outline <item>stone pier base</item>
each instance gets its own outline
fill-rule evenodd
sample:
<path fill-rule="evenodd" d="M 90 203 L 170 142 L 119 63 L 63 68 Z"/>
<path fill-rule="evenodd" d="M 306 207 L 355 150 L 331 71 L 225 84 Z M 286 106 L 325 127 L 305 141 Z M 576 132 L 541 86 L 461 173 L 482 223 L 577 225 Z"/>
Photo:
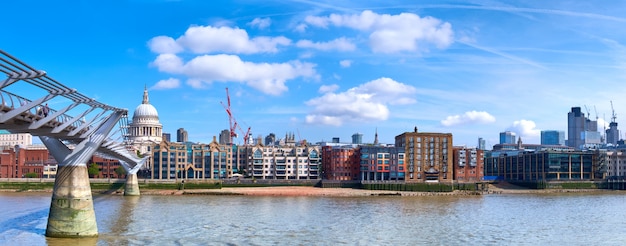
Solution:
<path fill-rule="evenodd" d="M 69 237 L 73 238 L 92 237 L 96 237 L 98 234 L 97 226 L 88 174 L 86 165 L 80 165 L 78 166 L 60 166 L 58 170 L 52 197 L 46 232 L 46 236 L 51 237 Z"/>
<path fill-rule="evenodd" d="M 128 174 L 126 180 L 124 194 L 126 196 L 139 196 L 140 194 L 139 186 L 138 181 L 137 174 Z"/>

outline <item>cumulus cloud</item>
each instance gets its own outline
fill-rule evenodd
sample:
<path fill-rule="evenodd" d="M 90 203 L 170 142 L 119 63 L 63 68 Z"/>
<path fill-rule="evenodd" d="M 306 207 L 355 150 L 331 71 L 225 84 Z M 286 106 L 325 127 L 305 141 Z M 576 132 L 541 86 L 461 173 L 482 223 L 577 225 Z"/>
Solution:
<path fill-rule="evenodd" d="M 184 50 L 183 49 L 173 38 L 165 36 L 157 36 L 148 41 L 148 45 L 151 51 L 160 54 L 166 54 L 168 53 L 175 54 L 180 52 Z"/>
<path fill-rule="evenodd" d="M 180 82 L 178 79 L 174 78 L 170 78 L 166 80 L 161 80 L 156 83 L 152 88 L 153 89 L 160 90 L 177 88 L 180 87 Z"/>
<path fill-rule="evenodd" d="M 184 35 L 174 40 L 174 38 L 165 36 L 159 36 L 151 39 L 148 43 L 148 45 L 152 51 L 161 54 L 171 53 L 173 54 L 178 53 L 184 50 L 188 50 L 194 53 L 199 54 L 222 52 L 241 54 L 268 53 L 273 53 L 278 52 L 278 46 L 287 46 L 291 44 L 291 40 L 283 36 L 273 37 L 262 36 L 250 38 L 245 30 L 234 27 L 220 26 L 222 27 L 206 26 L 192 26 L 187 29 Z"/>
<path fill-rule="evenodd" d="M 339 87 L 337 84 L 334 84 L 330 85 L 323 85 L 319 88 L 318 92 L 323 94 L 325 93 L 332 92 L 336 91 Z"/>
<path fill-rule="evenodd" d="M 450 23 L 431 17 L 421 17 L 412 13 L 402 13 L 397 15 L 379 14 L 367 10 L 357 14 L 332 14 L 328 16 L 307 16 L 304 21 L 310 25 L 323 28 L 328 28 L 329 26 L 346 27 L 369 33 L 369 44 L 373 52 L 384 53 L 394 53 L 406 51 L 423 51 L 428 50 L 428 46 L 433 45 L 438 48 L 443 49 L 450 45 L 453 41 L 453 32 Z"/>
<path fill-rule="evenodd" d="M 252 20 L 254 21 L 249 22 L 248 25 L 259 28 L 260 29 L 264 29 L 270 26 L 271 22 L 270 18 L 256 18 Z"/>
<path fill-rule="evenodd" d="M 521 119 L 523 120 L 515 121 L 514 121 L 512 125 L 506 129 L 509 131 L 516 132 L 520 137 L 529 138 L 535 138 L 540 136 L 540 130 L 536 129 L 536 125 L 534 121 Z"/>
<path fill-rule="evenodd" d="M 445 119 L 440 122 L 444 126 L 451 126 L 468 124 L 477 123 L 485 124 L 486 123 L 491 123 L 495 122 L 495 117 L 484 111 L 468 111 L 461 115 L 457 115 L 449 116 Z"/>
<path fill-rule="evenodd" d="M 356 46 L 350 41 L 344 37 L 326 42 L 313 42 L 309 40 L 301 40 L 296 43 L 296 46 L 300 48 L 310 48 L 325 51 L 335 50 L 338 51 L 352 51 L 356 49 Z"/>
<path fill-rule="evenodd" d="M 202 88 L 205 83 L 211 83 L 215 81 L 222 82 L 239 82 L 244 83 L 264 93 L 271 95 L 278 95 L 288 90 L 285 84 L 287 80 L 303 77 L 313 78 L 317 76 L 314 64 L 298 61 L 294 61 L 283 63 L 257 63 L 242 61 L 239 56 L 222 54 L 218 55 L 206 55 L 198 56 L 185 63 L 181 58 L 173 54 L 161 54 L 153 61 L 152 65 L 156 66 L 160 71 L 187 76 L 190 79 L 186 83 L 195 88 Z"/>
<path fill-rule="evenodd" d="M 346 68 L 351 66 L 352 62 L 351 60 L 343 60 L 339 62 L 341 67 L 342 67 Z"/>
<path fill-rule="evenodd" d="M 307 101 L 305 104 L 313 108 L 312 112 L 306 116 L 305 121 L 311 124 L 319 124 L 339 126 L 346 122 L 380 121 L 388 119 L 389 115 L 389 110 L 388 105 L 397 104 L 407 104 L 416 102 L 412 97 L 416 92 L 416 89 L 412 86 L 397 82 L 389 78 L 380 78 L 350 89 L 344 92 L 335 93 L 332 86 L 328 87 L 320 88 L 320 92 L 327 91 L 324 95 Z"/>

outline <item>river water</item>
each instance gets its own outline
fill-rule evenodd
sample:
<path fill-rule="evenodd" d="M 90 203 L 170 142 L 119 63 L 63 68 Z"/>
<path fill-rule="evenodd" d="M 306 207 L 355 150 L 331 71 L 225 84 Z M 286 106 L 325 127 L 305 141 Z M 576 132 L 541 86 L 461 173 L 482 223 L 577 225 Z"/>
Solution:
<path fill-rule="evenodd" d="M 626 245 L 626 194 L 621 192 L 544 194 L 493 194 L 480 196 L 350 197 L 303 197 L 205 196 L 155 196 L 127 197 L 115 195 L 94 195 L 94 203 L 100 236 L 93 239 L 66 239 L 46 238 L 45 233 L 51 193 L 23 193 L 0 193 L 0 245 L 367 245 Z"/>

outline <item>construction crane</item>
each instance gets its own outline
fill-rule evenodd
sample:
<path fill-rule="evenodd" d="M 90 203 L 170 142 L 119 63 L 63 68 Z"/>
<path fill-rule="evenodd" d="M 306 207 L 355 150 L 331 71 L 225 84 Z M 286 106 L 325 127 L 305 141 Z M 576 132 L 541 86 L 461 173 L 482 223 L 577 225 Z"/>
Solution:
<path fill-rule="evenodd" d="M 237 123 L 232 114 L 230 98 L 228 89 L 226 86 L 227 104 L 226 106 L 221 100 L 220 102 L 226 111 L 228 115 L 229 119 L 229 124 L 230 144 L 234 143 L 233 139 L 237 137 L 236 131 Z"/>
<path fill-rule="evenodd" d="M 230 142 L 230 144 L 234 144 L 234 138 L 238 137 L 236 130 L 239 130 L 244 136 L 244 145 L 247 145 L 249 142 L 249 138 L 248 140 L 251 130 L 249 126 L 247 132 L 244 132 L 239 125 L 232 113 L 231 108 L 231 102 L 228 89 L 226 86 L 227 104 L 227 105 L 220 101 L 220 102 L 226 111 L 228 115 L 229 119 Z"/>
<path fill-rule="evenodd" d="M 587 118 L 591 117 L 590 116 L 590 113 L 588 108 L 585 104 L 584 106 L 587 113 Z"/>
<path fill-rule="evenodd" d="M 613 106 L 612 100 L 609 102 L 611 103 L 612 117 L 611 116 L 612 122 L 616 122 L 616 116 Z"/>

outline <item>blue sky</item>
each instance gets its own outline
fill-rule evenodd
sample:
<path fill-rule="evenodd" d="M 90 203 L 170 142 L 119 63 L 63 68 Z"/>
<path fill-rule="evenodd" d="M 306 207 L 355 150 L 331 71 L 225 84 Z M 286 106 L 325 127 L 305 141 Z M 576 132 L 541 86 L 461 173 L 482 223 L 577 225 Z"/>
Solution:
<path fill-rule="evenodd" d="M 347 143 L 354 132 L 363 133 L 363 142 L 372 142 L 377 129 L 381 143 L 393 143 L 395 136 L 416 126 L 422 132 L 452 132 L 455 145 L 475 146 L 479 136 L 485 138 L 489 146 L 498 142 L 498 132 L 513 130 L 527 143 L 539 143 L 539 130 L 567 130 L 567 114 L 572 106 L 588 107 L 593 118 L 610 121 L 612 100 L 621 127 L 626 116 L 626 32 L 621 31 L 626 23 L 626 1 L 418 1 L 306 1 L 10 1 L 3 4 L 3 13 L 0 17 L 0 48 L 48 74 L 60 82 L 102 102 L 132 111 L 141 103 L 144 86 L 149 87 L 150 101 L 157 109 L 165 131 L 175 136 L 176 129 L 185 128 L 193 142 L 208 142 L 222 130 L 228 128 L 228 118 L 220 102 L 226 100 L 225 88 L 229 87 L 233 114 L 244 130 L 251 126 L 253 136 L 292 133 L 299 139 L 315 142 L 339 137 Z"/>

